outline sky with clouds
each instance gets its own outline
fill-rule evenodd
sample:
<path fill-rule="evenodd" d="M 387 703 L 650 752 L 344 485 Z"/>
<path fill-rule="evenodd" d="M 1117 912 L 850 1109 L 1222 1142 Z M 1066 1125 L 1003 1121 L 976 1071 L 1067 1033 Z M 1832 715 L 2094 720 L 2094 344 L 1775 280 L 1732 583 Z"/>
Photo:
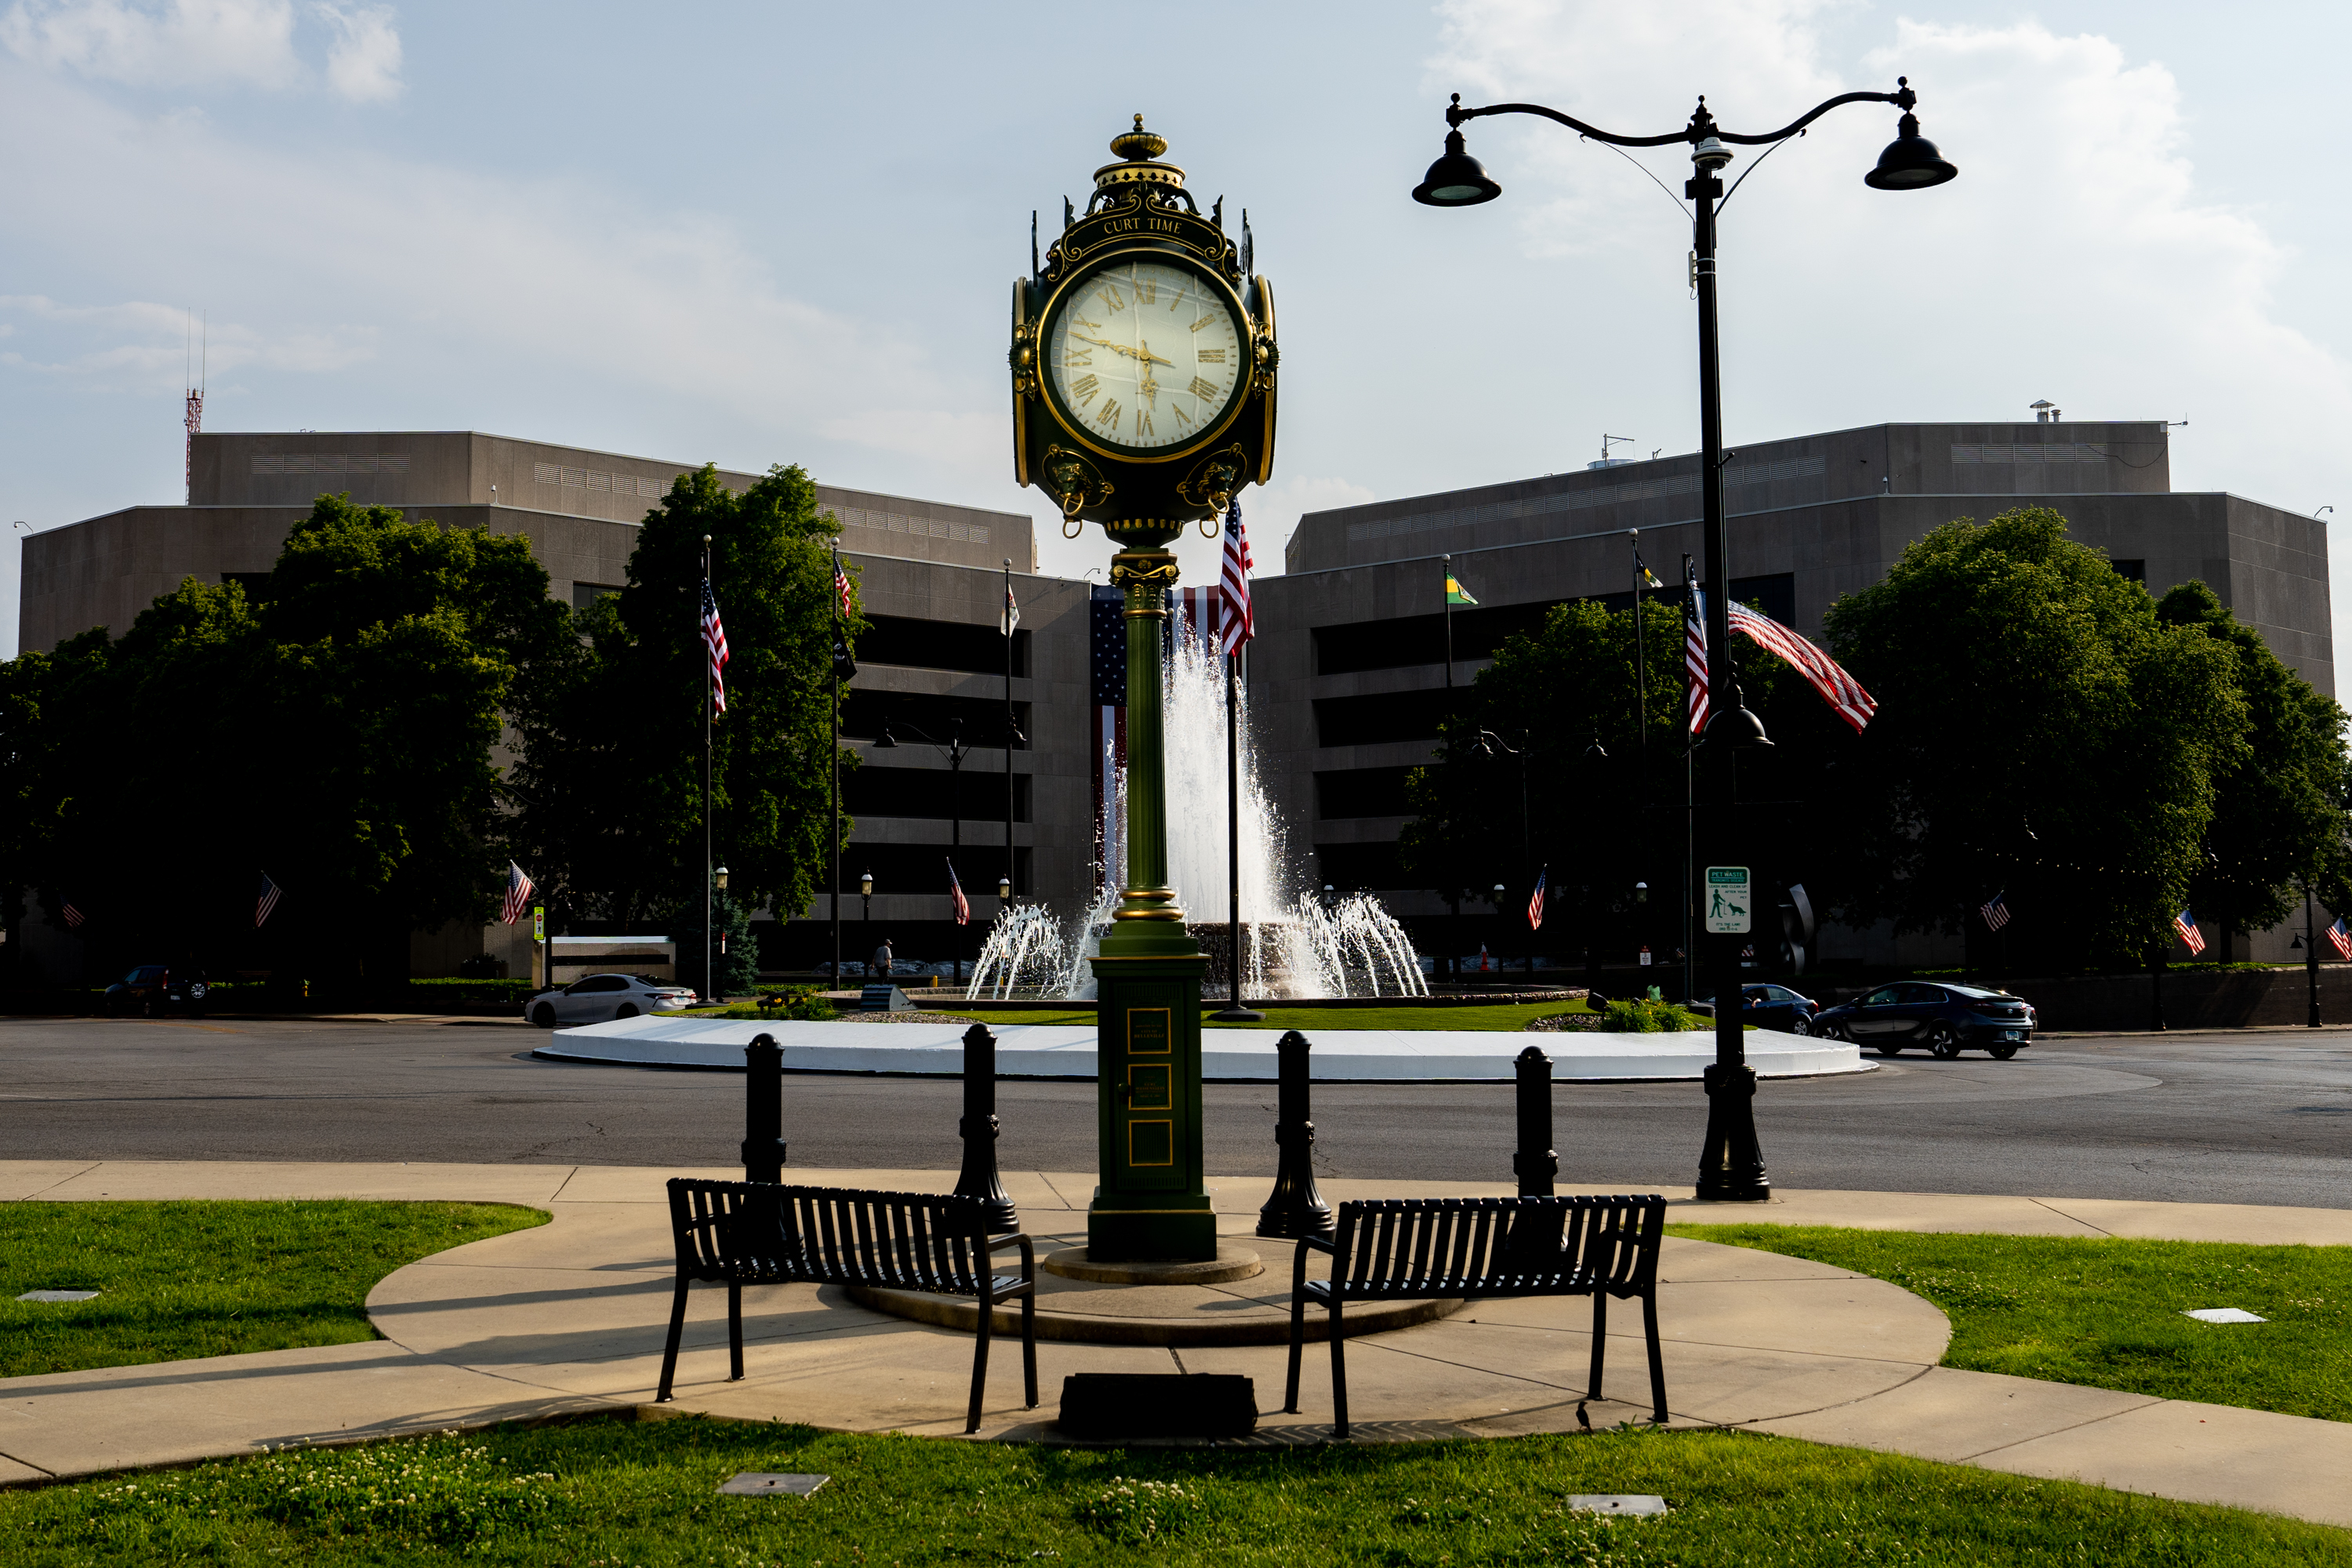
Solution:
<path fill-rule="evenodd" d="M 1406 199 L 1442 140 L 1444 97 L 1531 100 L 1633 133 L 1679 127 L 1699 91 L 1731 129 L 1769 130 L 1830 94 L 1912 79 L 1925 127 L 1963 174 L 1937 191 L 1882 195 L 1859 181 L 1894 130 L 1889 110 L 1842 109 L 1773 158 L 1724 216 L 1725 404 L 1731 443 L 1894 420 L 2021 417 L 2041 397 L 2082 418 L 2174 418 L 2173 481 L 2309 510 L 2342 499 L 2352 307 L 2338 285 L 2346 203 L 2306 184 L 2336 162 L 2324 66 L 2352 42 L 2352 12 L 2317 5 L 1875 4 L 1702 0 L 1670 7 L 1521 0 L 1189 5 L 1171 20 L 1082 5 L 964 5 L 336 4 L 289 0 L 0 0 L 0 517 L 38 529 L 180 495 L 187 312 L 205 314 L 210 429 L 468 428 L 741 468 L 799 461 L 823 481 L 1034 514 L 1045 569 L 1076 574 L 1107 547 L 1055 537 L 1052 506 L 1011 482 L 1004 346 L 1009 281 L 1027 266 L 1028 215 L 1083 198 L 1109 138 L 1140 110 L 1202 196 L 1247 212 L 1279 306 L 1286 385 L 1276 482 L 1244 498 L 1265 570 L 1302 510 L 1568 469 L 1593 458 L 1604 431 L 1671 453 L 1696 446 L 1695 370 L 1679 207 L 1618 155 L 1535 121 L 1474 123 L 1470 142 L 1507 193 L 1483 208 L 1442 213 Z M 14 647 L 16 551 L 0 552 L 0 647 Z M 2338 642 L 2352 621 L 2352 546 L 2337 561 Z M 1686 172 L 1670 149 L 1643 157 L 1672 185 Z"/>

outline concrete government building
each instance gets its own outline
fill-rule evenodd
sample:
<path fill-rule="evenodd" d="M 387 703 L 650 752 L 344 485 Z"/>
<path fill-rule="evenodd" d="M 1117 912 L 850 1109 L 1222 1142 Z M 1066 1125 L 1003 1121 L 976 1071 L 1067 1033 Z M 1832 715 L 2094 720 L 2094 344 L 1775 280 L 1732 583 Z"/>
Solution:
<path fill-rule="evenodd" d="M 941 867 L 961 813 L 959 872 L 983 924 L 1007 862 L 1005 795 L 1013 796 L 1012 871 L 1019 895 L 1075 909 L 1093 893 L 1106 680 L 1094 627 L 1096 584 L 1038 575 L 1030 517 L 819 485 L 820 500 L 837 516 L 873 629 L 861 643 L 843 732 L 866 757 L 844 785 L 856 830 L 843 860 L 846 956 L 861 956 L 886 930 L 903 956 L 946 959 L 953 938 Z M 1443 555 L 1481 600 L 1454 616 L 1455 681 L 1467 682 L 1507 636 L 1535 626 L 1550 605 L 1580 597 L 1623 598 L 1631 589 L 1628 529 L 1640 529 L 1645 560 L 1670 579 L 1682 552 L 1699 553 L 1699 458 L 1685 454 L 1307 515 L 1286 544 L 1283 574 L 1259 579 L 1246 676 L 1263 780 L 1286 823 L 1301 880 L 1373 889 L 1435 950 L 1443 902 L 1398 884 L 1405 774 L 1432 757 L 1444 686 Z M 2319 690 L 2335 693 L 2326 540 L 2322 521 L 2231 494 L 2171 489 L 2167 427 L 2158 421 L 1885 425 L 1743 446 L 1727 468 L 1734 592 L 1811 637 L 1835 598 L 1880 579 L 1905 547 L 1948 520 L 2042 503 L 2153 593 L 2198 577 Z M 41 649 L 97 625 L 120 632 L 186 575 L 215 582 L 268 572 L 285 535 L 322 490 L 455 525 L 528 535 L 557 595 L 581 606 L 622 585 L 638 522 L 687 465 L 466 432 L 201 434 L 194 442 L 191 505 L 137 506 L 26 537 L 20 647 Z M 829 909 L 822 893 L 810 910 L 761 927 L 763 964 L 801 968 L 830 955 Z M 461 957 L 487 949 L 525 972 L 520 926 L 419 936 L 417 973 L 449 973 Z M 1834 929 L 1823 932 L 1822 957 L 1917 962 L 1946 956 L 1950 943 Z M 1003 749 L 1005 645 L 997 629 L 1003 562 L 1021 581 L 1010 692 L 1023 744 Z M 911 731 L 946 738 L 958 724 L 975 744 L 951 793 L 944 757 Z M 2281 929 L 2231 954 L 2284 962 L 2290 935 Z M 1468 942 L 1485 941 L 1496 916 L 1465 917 Z M 857 879 L 870 870 L 877 889 L 866 927 Z M 888 721 L 900 744 L 869 749 Z M 758 476 L 721 473 L 738 489 Z"/>

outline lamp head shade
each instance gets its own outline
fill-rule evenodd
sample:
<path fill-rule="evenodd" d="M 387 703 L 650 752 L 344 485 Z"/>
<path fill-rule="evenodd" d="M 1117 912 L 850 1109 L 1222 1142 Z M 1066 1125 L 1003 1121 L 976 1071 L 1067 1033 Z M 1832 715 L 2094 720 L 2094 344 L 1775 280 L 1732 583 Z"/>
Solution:
<path fill-rule="evenodd" d="M 880 729 L 879 734 L 872 744 L 874 749 L 892 749 L 897 747 L 898 743 L 892 733 L 888 721 L 885 721 Z"/>
<path fill-rule="evenodd" d="M 1921 136 L 1916 114 L 1905 112 L 1898 124 L 1898 138 L 1884 150 L 1875 167 L 1864 176 L 1865 184 L 1876 189 L 1892 190 L 1924 188 L 1948 182 L 1957 176 L 1957 168 L 1940 156 L 1936 144 Z"/>
<path fill-rule="evenodd" d="M 871 897 L 874 887 L 874 876 L 869 870 L 861 875 L 861 896 Z"/>
<path fill-rule="evenodd" d="M 1458 129 L 1450 130 L 1445 140 L 1445 153 L 1430 166 L 1423 182 L 1412 192 L 1413 199 L 1422 204 L 1444 207 L 1467 206 L 1491 201 L 1500 195 L 1500 186 L 1488 176 L 1478 161 L 1466 153 L 1465 140 Z"/>
<path fill-rule="evenodd" d="M 1773 746 L 1759 719 L 1743 706 L 1733 708 L 1717 708 L 1708 721 L 1704 737 L 1704 744 L 1725 749 L 1768 748 Z"/>

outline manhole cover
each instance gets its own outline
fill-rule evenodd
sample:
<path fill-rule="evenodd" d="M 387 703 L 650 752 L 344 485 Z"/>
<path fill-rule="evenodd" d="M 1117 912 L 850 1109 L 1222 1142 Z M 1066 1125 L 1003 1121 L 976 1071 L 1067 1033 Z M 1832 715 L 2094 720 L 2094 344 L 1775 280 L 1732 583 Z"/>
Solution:
<path fill-rule="evenodd" d="M 806 1496 L 812 1494 L 829 1479 L 829 1476 L 807 1474 L 772 1474 L 746 1472 L 734 1475 L 718 1489 L 721 1495 L 757 1496 Z"/>

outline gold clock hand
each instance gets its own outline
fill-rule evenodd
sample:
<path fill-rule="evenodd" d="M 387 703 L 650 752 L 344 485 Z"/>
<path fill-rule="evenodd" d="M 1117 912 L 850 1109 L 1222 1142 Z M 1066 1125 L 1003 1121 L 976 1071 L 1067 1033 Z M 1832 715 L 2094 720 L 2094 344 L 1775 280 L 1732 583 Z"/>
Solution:
<path fill-rule="evenodd" d="M 1111 341 L 1073 333 L 1073 337 L 1107 348 L 1132 358 L 1143 358 L 1136 350 Z"/>
<path fill-rule="evenodd" d="M 1141 352 L 1136 355 L 1139 360 L 1167 365 L 1172 368 L 1172 362 L 1150 353 L 1148 340 L 1143 340 Z"/>

